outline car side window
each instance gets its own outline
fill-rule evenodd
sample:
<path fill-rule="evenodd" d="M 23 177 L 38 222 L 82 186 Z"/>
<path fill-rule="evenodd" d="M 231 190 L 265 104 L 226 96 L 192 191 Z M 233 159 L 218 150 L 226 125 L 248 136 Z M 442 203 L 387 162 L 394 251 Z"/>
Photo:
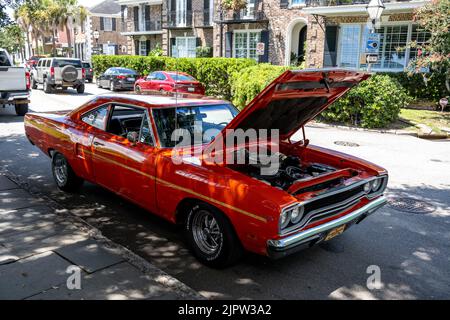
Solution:
<path fill-rule="evenodd" d="M 166 76 L 162 73 L 157 73 L 156 76 L 157 80 L 163 81 L 166 80 Z"/>
<path fill-rule="evenodd" d="M 139 141 L 142 143 L 154 146 L 154 144 L 151 126 L 149 119 L 148 114 L 145 114 L 142 121 L 142 124 L 140 132 Z"/>
<path fill-rule="evenodd" d="M 96 128 L 103 130 L 105 130 L 106 126 L 106 122 L 108 115 L 109 106 L 104 106 L 98 108 L 83 115 L 81 120 L 86 123 Z"/>

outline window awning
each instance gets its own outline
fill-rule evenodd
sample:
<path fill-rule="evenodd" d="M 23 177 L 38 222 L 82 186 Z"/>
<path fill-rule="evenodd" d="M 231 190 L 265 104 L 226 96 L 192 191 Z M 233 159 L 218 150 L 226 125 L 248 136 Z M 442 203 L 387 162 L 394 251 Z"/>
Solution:
<path fill-rule="evenodd" d="M 307 7 L 303 8 L 302 10 L 304 13 L 329 17 L 345 15 L 367 15 L 366 4 L 358 4 L 356 5 L 349 5 L 329 6 Z M 404 13 L 413 12 L 414 8 L 415 9 L 423 6 L 430 1 L 412 1 L 408 2 L 400 2 L 386 3 L 384 4 L 386 8 L 384 9 L 383 14 Z"/>

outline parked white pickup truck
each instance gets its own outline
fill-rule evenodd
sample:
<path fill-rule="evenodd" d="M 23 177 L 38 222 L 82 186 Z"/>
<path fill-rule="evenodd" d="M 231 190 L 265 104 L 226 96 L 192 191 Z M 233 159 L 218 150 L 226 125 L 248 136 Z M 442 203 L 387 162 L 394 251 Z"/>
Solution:
<path fill-rule="evenodd" d="M 30 74 L 22 67 L 15 67 L 7 51 L 0 48 L 0 107 L 4 107 L 8 105 L 14 105 L 15 107 L 16 114 L 22 116 L 28 112 L 28 108 L 30 93 Z"/>

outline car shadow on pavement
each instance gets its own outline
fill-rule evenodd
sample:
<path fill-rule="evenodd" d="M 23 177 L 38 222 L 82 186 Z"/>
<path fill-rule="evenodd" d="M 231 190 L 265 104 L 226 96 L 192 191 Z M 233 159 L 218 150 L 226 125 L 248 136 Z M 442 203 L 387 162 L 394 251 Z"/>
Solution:
<path fill-rule="evenodd" d="M 417 186 L 409 185 L 388 189 L 390 195 L 414 197 L 433 204 L 435 211 L 424 214 L 416 214 L 398 211 L 388 205 L 358 225 L 352 227 L 349 231 L 327 243 L 275 261 L 249 253 L 237 265 L 221 270 L 211 269 L 200 264 L 189 252 L 184 242 L 181 229 L 100 187 L 86 182 L 78 193 L 69 194 L 57 190 L 51 175 L 49 159 L 35 148 L 30 146 L 24 135 L 11 135 L 0 144 L 1 151 L 0 166 L 17 175 L 28 184 L 31 191 L 43 193 L 75 215 L 101 230 L 102 234 L 129 249 L 210 299 L 390 299 L 449 298 L 448 290 L 450 275 L 448 260 L 450 233 L 449 199 L 445 195 L 448 190 L 426 185 Z M 378 266 L 381 271 L 381 287 L 377 289 L 368 289 L 369 266 Z M 25 172 L 24 166 L 34 166 Z"/>

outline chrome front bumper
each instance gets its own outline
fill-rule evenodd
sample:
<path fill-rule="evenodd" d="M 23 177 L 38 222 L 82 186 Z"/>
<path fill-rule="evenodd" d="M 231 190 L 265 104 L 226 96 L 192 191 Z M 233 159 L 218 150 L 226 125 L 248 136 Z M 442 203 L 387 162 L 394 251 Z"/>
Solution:
<path fill-rule="evenodd" d="M 329 231 L 342 225 L 347 224 L 347 228 L 355 223 L 358 223 L 387 203 L 385 196 L 381 196 L 362 207 L 342 217 L 306 230 L 302 231 L 281 239 L 267 241 L 267 251 L 269 256 L 276 259 L 290 254 L 320 242 L 325 238 Z"/>

